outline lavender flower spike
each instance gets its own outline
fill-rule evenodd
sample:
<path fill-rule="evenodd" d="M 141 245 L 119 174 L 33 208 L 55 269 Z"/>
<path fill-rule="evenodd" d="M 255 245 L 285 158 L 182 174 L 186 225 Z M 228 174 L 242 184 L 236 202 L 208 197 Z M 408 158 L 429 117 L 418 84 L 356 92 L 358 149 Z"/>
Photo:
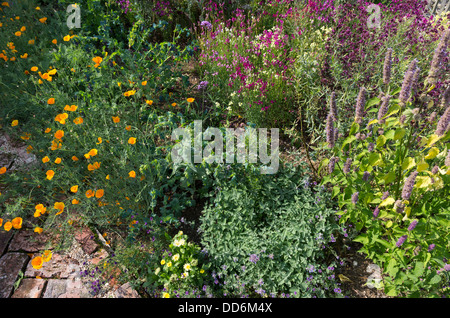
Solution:
<path fill-rule="evenodd" d="M 352 158 L 348 158 L 345 163 L 343 168 L 343 172 L 346 174 L 348 174 L 350 171 L 351 166 L 352 162 Z"/>
<path fill-rule="evenodd" d="M 447 46 L 449 45 L 450 39 L 450 29 L 447 29 L 444 33 L 434 53 L 429 72 L 426 82 L 429 84 L 436 84 L 440 69 L 441 68 L 443 64 L 443 60 L 446 50 Z"/>
<path fill-rule="evenodd" d="M 351 199 L 352 199 L 352 203 L 355 205 L 357 204 L 359 195 L 359 192 L 355 192 L 354 194 L 353 192 Z"/>
<path fill-rule="evenodd" d="M 435 134 L 439 136 L 443 136 L 447 131 L 450 125 L 449 126 L 450 120 L 450 104 L 438 122 L 436 128 Z"/>
<path fill-rule="evenodd" d="M 413 80 L 415 76 L 415 72 L 419 71 L 418 70 L 417 65 L 417 59 L 413 59 L 410 64 L 407 71 L 406 71 L 399 96 L 400 104 L 400 106 L 404 106 L 408 100 L 410 96 L 413 85 Z"/>
<path fill-rule="evenodd" d="M 365 93 L 366 91 L 364 87 L 361 87 L 357 98 L 355 113 L 355 121 L 359 124 L 361 124 L 364 113 L 365 99 Z"/>
<path fill-rule="evenodd" d="M 390 81 L 391 73 L 392 55 L 392 48 L 388 48 L 386 53 L 383 70 L 383 82 L 384 84 L 388 84 Z"/>
<path fill-rule="evenodd" d="M 400 247 L 406 240 L 408 236 L 406 235 L 402 235 L 404 236 L 401 236 L 398 240 L 396 244 L 396 247 Z"/>
<path fill-rule="evenodd" d="M 411 173 L 411 175 L 406 179 L 402 192 L 402 199 L 405 200 L 409 200 L 410 197 L 414 186 L 415 180 L 419 172 L 415 171 Z"/>
<path fill-rule="evenodd" d="M 333 92 L 331 93 L 330 102 L 330 110 L 329 110 L 331 114 L 334 121 L 337 121 L 337 111 L 336 100 L 336 96 L 335 92 Z"/>
<path fill-rule="evenodd" d="M 335 145 L 335 139 L 334 135 L 335 131 L 333 125 L 333 120 L 331 112 L 330 112 L 327 117 L 326 128 L 326 136 L 327 142 L 330 148 L 333 148 Z"/>
<path fill-rule="evenodd" d="M 411 232 L 416 226 L 418 222 L 419 221 L 415 220 L 413 221 L 412 221 L 408 228 L 409 229 L 407 230 Z"/>

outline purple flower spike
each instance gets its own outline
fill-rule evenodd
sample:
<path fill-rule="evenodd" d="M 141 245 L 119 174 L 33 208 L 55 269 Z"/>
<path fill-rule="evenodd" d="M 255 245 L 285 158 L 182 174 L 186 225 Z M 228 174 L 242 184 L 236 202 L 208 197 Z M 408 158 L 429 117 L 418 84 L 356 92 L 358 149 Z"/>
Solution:
<path fill-rule="evenodd" d="M 402 235 L 404 236 L 401 236 L 398 240 L 396 244 L 396 247 L 401 247 L 399 246 L 403 245 L 406 240 L 408 236 L 406 235 Z"/>

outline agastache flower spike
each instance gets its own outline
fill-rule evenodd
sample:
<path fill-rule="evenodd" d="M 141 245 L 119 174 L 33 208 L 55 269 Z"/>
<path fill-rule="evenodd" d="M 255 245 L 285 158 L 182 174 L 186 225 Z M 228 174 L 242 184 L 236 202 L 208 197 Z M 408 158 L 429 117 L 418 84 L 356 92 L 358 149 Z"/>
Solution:
<path fill-rule="evenodd" d="M 442 62 L 446 51 L 446 47 L 448 46 L 450 39 L 450 29 L 447 29 L 444 34 L 443 34 L 439 43 L 434 53 L 429 72 L 426 82 L 429 84 L 436 84 L 437 82 L 438 74 L 443 63 Z"/>
<path fill-rule="evenodd" d="M 445 166 L 449 168 L 450 168 L 450 151 L 449 149 L 445 160 Z"/>
<path fill-rule="evenodd" d="M 351 199 L 353 204 L 356 205 L 358 201 L 359 196 L 359 192 L 355 192 L 354 194 L 353 192 Z"/>
<path fill-rule="evenodd" d="M 396 247 L 400 247 L 406 240 L 408 236 L 406 235 L 404 235 L 400 237 L 396 244 Z"/>
<path fill-rule="evenodd" d="M 388 48 L 386 53 L 383 70 L 383 82 L 384 84 L 388 84 L 390 81 L 391 74 L 392 54 L 392 48 Z"/>
<path fill-rule="evenodd" d="M 348 174 L 350 171 L 351 166 L 352 162 L 352 159 L 350 158 L 348 158 L 345 163 L 343 168 L 343 172 L 346 174 Z"/>
<path fill-rule="evenodd" d="M 408 228 L 409 229 L 407 230 L 411 232 L 416 226 L 418 222 L 419 221 L 415 220 L 413 221 L 412 221 Z"/>
<path fill-rule="evenodd" d="M 413 81 L 415 73 L 416 72 L 418 71 L 417 64 L 417 59 L 414 59 L 410 64 L 407 71 L 406 71 L 399 96 L 400 104 L 400 106 L 404 106 L 408 100 L 410 96 L 412 87 L 413 87 Z"/>
<path fill-rule="evenodd" d="M 337 111 L 336 100 L 336 96 L 335 92 L 332 92 L 330 98 L 330 110 L 329 110 L 331 114 L 334 121 L 337 121 Z"/>
<path fill-rule="evenodd" d="M 410 197 L 414 186 L 415 180 L 419 172 L 415 171 L 411 173 L 411 175 L 406 179 L 402 192 L 402 199 L 405 200 L 409 200 Z"/>
<path fill-rule="evenodd" d="M 334 123 L 331 112 L 330 112 L 327 117 L 326 128 L 326 136 L 327 142 L 330 148 L 333 148 L 335 145 L 335 139 L 334 134 L 335 132 L 333 123 Z"/>
<path fill-rule="evenodd" d="M 365 93 L 366 91 L 364 87 L 361 87 L 357 98 L 355 113 L 355 121 L 359 124 L 361 124 L 364 113 L 365 99 Z"/>
<path fill-rule="evenodd" d="M 379 109 L 377 118 L 380 124 L 381 122 L 381 124 L 385 123 L 385 119 L 382 118 L 387 114 L 389 106 L 390 99 L 390 95 L 389 95 L 382 97 L 382 103 Z"/>
<path fill-rule="evenodd" d="M 437 123 L 435 134 L 439 136 L 443 136 L 447 131 L 449 127 L 450 117 L 450 104 L 438 122 L 438 125 Z"/>

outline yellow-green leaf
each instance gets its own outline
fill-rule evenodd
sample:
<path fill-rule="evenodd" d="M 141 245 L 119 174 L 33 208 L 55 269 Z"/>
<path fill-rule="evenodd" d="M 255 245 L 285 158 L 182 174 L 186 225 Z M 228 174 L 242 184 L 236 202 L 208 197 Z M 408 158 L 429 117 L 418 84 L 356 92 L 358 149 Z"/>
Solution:
<path fill-rule="evenodd" d="M 417 164 L 417 171 L 419 172 L 426 171 L 429 167 L 429 166 L 425 161 L 421 161 L 421 162 Z"/>
<path fill-rule="evenodd" d="M 431 183 L 431 178 L 428 176 L 417 176 L 416 178 L 414 187 L 419 188 L 423 188 L 428 187 Z"/>
<path fill-rule="evenodd" d="M 432 147 L 428 153 L 426 157 L 425 155 L 425 159 L 434 159 L 439 153 L 439 149 L 435 147 Z"/>
<path fill-rule="evenodd" d="M 389 197 L 387 198 L 381 202 L 379 206 L 381 207 L 391 205 L 395 202 L 395 199 L 391 197 Z"/>
<path fill-rule="evenodd" d="M 402 164 L 402 170 L 407 170 L 415 166 L 416 164 L 414 158 L 409 157 L 405 158 L 405 159 Z"/>
<path fill-rule="evenodd" d="M 371 166 L 375 166 L 382 162 L 382 158 L 380 154 L 376 153 L 372 153 L 369 155 L 368 164 Z"/>
<path fill-rule="evenodd" d="M 373 124 L 378 123 L 378 119 L 375 119 L 371 121 L 368 123 L 368 127 L 369 126 Z"/>
<path fill-rule="evenodd" d="M 439 140 L 440 139 L 442 138 L 435 134 L 432 135 L 427 139 L 426 146 L 429 147 Z"/>

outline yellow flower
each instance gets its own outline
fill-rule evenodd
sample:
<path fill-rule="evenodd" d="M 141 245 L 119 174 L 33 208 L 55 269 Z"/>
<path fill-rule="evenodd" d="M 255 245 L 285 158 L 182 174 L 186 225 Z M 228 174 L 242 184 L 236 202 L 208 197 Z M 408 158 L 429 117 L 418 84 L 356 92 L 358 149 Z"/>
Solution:
<path fill-rule="evenodd" d="M 179 254 L 175 254 L 172 258 L 172 260 L 177 261 L 178 261 L 178 260 L 180 256 Z"/>
<path fill-rule="evenodd" d="M 53 38 L 52 43 L 56 45 L 57 44 L 57 40 L 55 38 L 54 40 Z"/>
<path fill-rule="evenodd" d="M 54 210 L 55 209 L 59 211 L 55 214 L 57 215 L 61 214 L 63 211 L 65 207 L 65 204 L 62 202 L 55 202 L 54 206 Z"/>
<path fill-rule="evenodd" d="M 113 116 L 112 118 L 114 123 L 119 123 L 120 122 L 120 118 L 117 116 Z"/>
<path fill-rule="evenodd" d="M 0 167 L 0 174 L 4 174 L 6 172 L 7 168 L 6 167 L 2 167 L 1 169 Z"/>
<path fill-rule="evenodd" d="M 194 102 L 195 99 L 193 98 L 189 98 L 186 100 L 190 103 Z"/>
<path fill-rule="evenodd" d="M 35 42 L 35 40 L 33 39 L 29 40 L 28 43 L 29 45 L 33 45 Z"/>
<path fill-rule="evenodd" d="M 161 260 L 160 264 L 161 262 L 161 265 L 164 265 L 165 264 L 165 260 L 163 260 L 165 259 Z"/>
<path fill-rule="evenodd" d="M 79 160 L 76 156 L 72 156 L 71 160 L 72 159 L 74 161 L 78 161 Z"/>
<path fill-rule="evenodd" d="M 129 175 L 130 178 L 135 178 L 136 176 L 136 175 L 135 171 L 130 171 L 128 175 Z"/>
<path fill-rule="evenodd" d="M 48 170 L 46 173 L 46 177 L 49 181 L 50 180 L 54 177 L 54 173 L 55 174 L 53 170 Z"/>
<path fill-rule="evenodd" d="M 100 137 L 99 136 L 97 140 L 99 141 L 95 144 L 101 144 L 102 142 L 102 138 Z"/>
<path fill-rule="evenodd" d="M 71 37 L 70 35 L 65 35 L 67 36 L 64 36 L 63 40 L 67 42 L 68 41 L 70 41 Z"/>
<path fill-rule="evenodd" d="M 170 298 L 170 294 L 166 292 L 164 293 L 163 294 L 163 298 Z"/>
<path fill-rule="evenodd" d="M 68 111 L 72 111 L 72 112 L 76 111 L 78 106 L 76 105 L 66 105 L 64 109 L 64 110 Z"/>
<path fill-rule="evenodd" d="M 22 26 L 20 30 L 22 32 L 26 31 L 26 27 L 24 26 Z"/>
<path fill-rule="evenodd" d="M 202 274 L 206 271 L 203 269 L 201 269 L 200 272 Z"/>
<path fill-rule="evenodd" d="M 9 3 L 7 2 L 2 2 L 2 6 L 4 6 L 9 7 Z"/>
<path fill-rule="evenodd" d="M 92 156 L 90 157 L 97 155 L 98 153 L 97 149 L 93 148 L 95 149 L 91 149 L 88 154 L 90 155 L 88 156 Z"/>
<path fill-rule="evenodd" d="M 36 10 L 40 10 L 40 7 L 39 6 L 34 9 Z"/>
<path fill-rule="evenodd" d="M 191 265 L 188 263 L 184 265 L 183 268 L 187 271 L 191 269 Z"/>
<path fill-rule="evenodd" d="M 55 75 L 57 73 L 57 69 L 53 69 L 47 72 L 49 73 L 47 74 L 51 75 Z"/>
<path fill-rule="evenodd" d="M 33 259 L 32 259 L 31 263 L 33 268 L 36 269 L 40 269 L 42 267 L 43 263 L 44 262 L 42 257 L 40 256 L 38 256 Z"/>
<path fill-rule="evenodd" d="M 136 90 L 131 90 L 126 92 L 123 94 L 123 95 L 127 97 L 134 95 L 136 92 Z"/>
<path fill-rule="evenodd" d="M 1 217 L 0 219 L 0 227 L 1 227 L 3 223 L 3 219 Z"/>
<path fill-rule="evenodd" d="M 51 260 L 52 256 L 52 252 L 49 250 L 45 250 L 42 255 L 44 263 L 45 262 L 47 262 Z"/>
<path fill-rule="evenodd" d="M 147 100 L 145 101 L 148 105 L 152 105 L 153 103 L 153 101 L 151 100 Z"/>
<path fill-rule="evenodd" d="M 131 137 L 128 139 L 128 143 L 132 145 L 134 145 L 136 142 L 136 138 L 135 137 Z"/>
<path fill-rule="evenodd" d="M 35 232 L 39 234 L 41 234 L 43 231 L 43 229 L 39 227 L 37 227 L 34 229 L 34 233 Z"/>
<path fill-rule="evenodd" d="M 76 186 L 72 186 L 70 189 L 71 192 L 76 193 L 78 190 L 78 185 L 74 185 Z"/>
<path fill-rule="evenodd" d="M 43 204 L 39 204 L 35 206 L 36 212 L 35 210 L 34 217 L 38 217 L 45 213 L 47 209 Z"/>
<path fill-rule="evenodd" d="M 11 221 L 12 225 L 12 227 L 16 229 L 20 229 L 22 227 L 22 223 L 23 221 L 21 217 L 17 217 L 15 218 Z"/>
<path fill-rule="evenodd" d="M 143 81 L 141 84 L 143 85 L 141 86 L 146 86 L 147 85 L 147 81 Z"/>
<path fill-rule="evenodd" d="M 42 162 L 45 163 L 49 161 L 50 160 L 48 156 L 44 156 L 46 157 L 42 158 Z"/>
<path fill-rule="evenodd" d="M 45 23 L 47 19 L 47 17 L 44 17 L 38 20 L 42 23 Z"/>
<path fill-rule="evenodd" d="M 4 224 L 4 228 L 6 231 L 10 231 L 12 227 L 12 223 L 11 222 L 7 222 Z"/>
<path fill-rule="evenodd" d="M 73 199 L 72 202 L 73 205 L 75 205 L 79 203 L 80 201 L 76 199 Z"/>
<path fill-rule="evenodd" d="M 132 130 L 131 129 L 131 126 L 129 125 L 124 128 L 128 131 Z"/>
<path fill-rule="evenodd" d="M 96 162 L 93 164 L 88 164 L 88 169 L 89 171 L 93 171 L 100 168 L 100 163 Z"/>
<path fill-rule="evenodd" d="M 50 106 L 51 105 L 55 103 L 55 98 L 49 98 L 47 102 Z M 46 72 L 45 74 L 47 74 Z"/>
<path fill-rule="evenodd" d="M 21 37 L 20 36 L 23 34 L 19 31 L 16 31 L 18 32 L 15 32 L 15 36 Z"/>
<path fill-rule="evenodd" d="M 12 128 L 13 127 L 18 125 L 18 120 L 13 120 L 11 124 Z"/>
<path fill-rule="evenodd" d="M 120 88 L 121 86 L 121 82 L 118 82 L 117 84 Z"/>
<path fill-rule="evenodd" d="M 106 177 L 107 180 L 110 180 L 110 176 L 109 173 Z"/>
<path fill-rule="evenodd" d="M 167 267 L 171 267 L 172 266 L 172 262 L 169 261 L 167 264 Z"/>
<path fill-rule="evenodd" d="M 55 163 L 57 164 L 61 163 L 61 157 L 60 159 L 59 157 L 55 159 Z"/>
<path fill-rule="evenodd" d="M 25 54 L 19 56 L 23 59 L 26 59 L 28 57 L 28 53 L 23 53 Z"/>
<path fill-rule="evenodd" d="M 76 125 L 81 124 L 82 124 L 84 120 L 83 119 L 82 117 L 78 117 L 73 120 L 73 121 Z"/>
<path fill-rule="evenodd" d="M 175 103 L 170 104 L 174 107 L 178 104 Z"/>

